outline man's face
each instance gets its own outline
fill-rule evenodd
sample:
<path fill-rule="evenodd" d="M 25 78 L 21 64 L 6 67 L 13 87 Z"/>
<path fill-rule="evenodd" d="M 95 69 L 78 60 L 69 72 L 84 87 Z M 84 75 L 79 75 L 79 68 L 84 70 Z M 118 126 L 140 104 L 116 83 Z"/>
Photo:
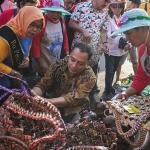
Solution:
<path fill-rule="evenodd" d="M 64 0 L 64 4 L 67 8 L 67 10 L 70 10 L 75 4 L 76 0 Z"/>
<path fill-rule="evenodd" d="M 105 8 L 108 4 L 109 3 L 105 1 L 107 0 L 92 0 L 92 5 L 94 9 L 101 10 Z"/>
<path fill-rule="evenodd" d="M 68 60 L 68 65 L 69 75 L 73 76 L 83 71 L 85 68 L 88 62 L 88 54 L 84 52 L 80 52 L 79 48 L 75 48 L 71 53 Z"/>

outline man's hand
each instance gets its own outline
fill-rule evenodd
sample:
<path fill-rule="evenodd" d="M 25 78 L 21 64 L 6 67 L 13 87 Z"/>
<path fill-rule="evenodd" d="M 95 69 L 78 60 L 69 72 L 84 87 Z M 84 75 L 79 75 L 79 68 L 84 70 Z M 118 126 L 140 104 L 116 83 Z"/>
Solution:
<path fill-rule="evenodd" d="M 60 97 L 56 98 L 46 99 L 48 101 L 56 107 L 67 107 L 69 104 L 65 99 L 64 97 Z"/>
<path fill-rule="evenodd" d="M 87 30 L 85 29 L 83 33 L 83 37 L 84 35 L 83 40 L 83 41 L 88 44 L 89 43 L 91 42 L 91 36 Z"/>
<path fill-rule="evenodd" d="M 43 76 L 46 72 L 47 71 L 47 67 L 43 65 L 41 66 L 40 67 L 40 73 L 39 71 L 40 75 L 42 75 Z"/>
<path fill-rule="evenodd" d="M 107 41 L 106 43 L 103 43 L 103 49 L 105 53 L 109 55 L 109 49 Z"/>
<path fill-rule="evenodd" d="M 24 68 L 28 68 L 29 66 L 29 61 L 25 59 L 24 59 L 21 64 L 21 65 L 17 67 L 23 69 Z"/>
<path fill-rule="evenodd" d="M 41 96 L 43 95 L 43 94 L 42 90 L 38 87 L 33 87 L 31 94 L 34 96 L 38 95 Z"/>

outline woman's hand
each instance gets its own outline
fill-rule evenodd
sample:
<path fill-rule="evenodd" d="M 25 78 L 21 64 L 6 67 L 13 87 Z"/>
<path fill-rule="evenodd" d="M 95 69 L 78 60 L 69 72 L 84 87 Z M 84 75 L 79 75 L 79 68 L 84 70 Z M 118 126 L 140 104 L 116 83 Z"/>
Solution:
<path fill-rule="evenodd" d="M 83 33 L 83 37 L 84 35 L 83 40 L 83 41 L 88 44 L 89 43 L 91 42 L 91 36 L 87 30 L 85 29 Z"/>
<path fill-rule="evenodd" d="M 29 61 L 25 59 L 24 59 L 21 64 L 18 68 L 24 69 L 22 68 L 28 68 L 29 66 Z"/>
<path fill-rule="evenodd" d="M 13 70 L 12 70 L 9 75 L 22 79 L 23 76 L 17 71 Z"/>

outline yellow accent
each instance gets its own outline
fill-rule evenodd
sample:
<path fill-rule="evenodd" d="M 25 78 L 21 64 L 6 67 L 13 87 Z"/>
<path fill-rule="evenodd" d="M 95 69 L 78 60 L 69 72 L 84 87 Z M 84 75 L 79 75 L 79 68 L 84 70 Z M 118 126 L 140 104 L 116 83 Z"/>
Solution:
<path fill-rule="evenodd" d="M 129 105 L 127 106 L 123 106 L 124 109 L 130 113 L 141 113 L 141 110 L 140 110 L 133 105 Z"/>
<path fill-rule="evenodd" d="M 147 12 L 150 17 L 150 2 L 147 2 Z M 145 3 L 142 3 L 140 6 L 141 9 L 145 9 Z"/>

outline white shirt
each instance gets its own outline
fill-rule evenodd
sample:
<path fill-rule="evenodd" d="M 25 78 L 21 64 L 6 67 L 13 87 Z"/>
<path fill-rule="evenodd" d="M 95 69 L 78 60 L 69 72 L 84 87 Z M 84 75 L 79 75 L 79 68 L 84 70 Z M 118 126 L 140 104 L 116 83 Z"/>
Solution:
<path fill-rule="evenodd" d="M 118 48 L 119 40 L 122 36 L 123 37 L 125 38 L 125 35 L 123 34 L 112 38 L 112 37 L 109 36 L 114 32 L 120 28 L 117 26 L 117 20 L 120 19 L 115 16 L 115 15 L 111 18 L 109 15 L 108 18 L 109 22 L 107 34 L 107 40 L 109 48 L 109 55 L 116 56 L 121 56 L 125 54 L 125 52 L 121 49 Z"/>

